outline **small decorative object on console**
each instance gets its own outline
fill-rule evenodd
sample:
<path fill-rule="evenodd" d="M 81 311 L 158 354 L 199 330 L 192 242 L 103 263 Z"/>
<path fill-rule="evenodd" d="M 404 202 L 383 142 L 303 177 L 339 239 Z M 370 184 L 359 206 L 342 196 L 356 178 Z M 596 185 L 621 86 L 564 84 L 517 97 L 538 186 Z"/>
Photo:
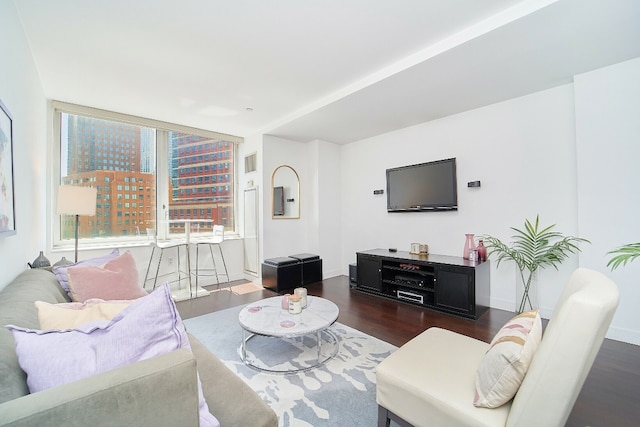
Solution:
<path fill-rule="evenodd" d="M 487 251 L 486 247 L 485 247 L 482 239 L 480 239 L 477 248 L 478 262 L 483 262 L 487 260 Z"/>
<path fill-rule="evenodd" d="M 415 243 L 411 243 L 411 247 L 410 252 L 411 254 L 422 255 L 428 255 L 429 251 L 429 248 L 427 244 Z"/>
<path fill-rule="evenodd" d="M 466 238 L 463 255 L 464 260 L 465 259 L 470 259 L 470 250 L 475 248 L 476 247 L 474 239 L 474 234 L 465 234 Z"/>

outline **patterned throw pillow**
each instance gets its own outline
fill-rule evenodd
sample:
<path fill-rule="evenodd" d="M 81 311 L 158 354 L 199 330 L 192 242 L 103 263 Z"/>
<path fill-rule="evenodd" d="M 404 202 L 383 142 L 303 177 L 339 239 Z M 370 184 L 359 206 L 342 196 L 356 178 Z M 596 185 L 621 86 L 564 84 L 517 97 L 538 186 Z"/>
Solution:
<path fill-rule="evenodd" d="M 524 378 L 535 353 L 542 338 L 542 325 L 540 316 L 537 310 L 520 313 L 505 324 L 493 339 L 487 352 L 480 363 L 476 375 L 476 391 L 473 403 L 476 407 L 495 408 L 506 403 L 515 396 Z"/>

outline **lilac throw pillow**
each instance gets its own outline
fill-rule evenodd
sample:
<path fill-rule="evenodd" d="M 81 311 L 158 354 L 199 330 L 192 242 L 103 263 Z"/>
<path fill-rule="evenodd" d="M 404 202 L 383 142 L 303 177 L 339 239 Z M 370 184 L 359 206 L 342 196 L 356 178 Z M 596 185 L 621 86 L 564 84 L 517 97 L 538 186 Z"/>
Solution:
<path fill-rule="evenodd" d="M 105 264 L 120 255 L 118 247 L 110 253 L 110 254 L 86 260 L 78 261 L 77 263 L 53 268 L 53 272 L 56 276 L 60 284 L 67 293 L 70 293 L 69 282 L 67 270 L 71 267 L 82 266 L 100 266 Z"/>
<path fill-rule="evenodd" d="M 144 360 L 182 348 L 190 348 L 186 331 L 171 296 L 169 286 L 165 284 L 150 295 L 138 299 L 109 321 L 98 321 L 82 325 L 75 329 L 42 331 L 22 328 L 11 325 L 6 326 L 12 331 L 16 344 L 16 351 L 21 368 L 27 373 L 27 383 L 31 393 L 57 386 L 120 367 L 138 361 Z M 201 427 L 220 426 L 216 418 L 210 413 L 203 396 L 199 376 L 197 376 Z"/>

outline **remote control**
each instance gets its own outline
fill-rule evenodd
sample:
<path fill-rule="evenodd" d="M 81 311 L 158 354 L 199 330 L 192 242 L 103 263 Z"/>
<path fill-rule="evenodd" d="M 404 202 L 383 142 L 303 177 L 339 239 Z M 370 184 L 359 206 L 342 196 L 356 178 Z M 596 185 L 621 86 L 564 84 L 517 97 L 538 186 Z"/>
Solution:
<path fill-rule="evenodd" d="M 394 253 L 392 252 L 397 252 L 397 249 L 395 248 L 389 248 L 389 252 L 390 252 Z"/>

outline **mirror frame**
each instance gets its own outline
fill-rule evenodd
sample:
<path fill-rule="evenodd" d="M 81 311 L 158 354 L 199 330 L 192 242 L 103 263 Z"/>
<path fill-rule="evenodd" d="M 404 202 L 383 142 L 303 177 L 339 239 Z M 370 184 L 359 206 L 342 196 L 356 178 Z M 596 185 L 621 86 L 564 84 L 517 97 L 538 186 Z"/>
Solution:
<path fill-rule="evenodd" d="M 299 176 L 296 170 L 292 167 L 288 165 L 280 165 L 273 171 L 271 179 L 271 209 L 272 219 L 300 219 L 300 181 Z M 274 193 L 276 177 L 277 172 L 281 169 L 289 169 L 295 176 L 297 187 L 293 192 L 295 197 L 297 198 L 295 202 L 297 206 L 297 209 L 295 213 L 290 215 L 274 215 Z M 285 199 L 285 206 L 287 202 Z M 286 207 L 285 210 L 286 213 Z"/>

